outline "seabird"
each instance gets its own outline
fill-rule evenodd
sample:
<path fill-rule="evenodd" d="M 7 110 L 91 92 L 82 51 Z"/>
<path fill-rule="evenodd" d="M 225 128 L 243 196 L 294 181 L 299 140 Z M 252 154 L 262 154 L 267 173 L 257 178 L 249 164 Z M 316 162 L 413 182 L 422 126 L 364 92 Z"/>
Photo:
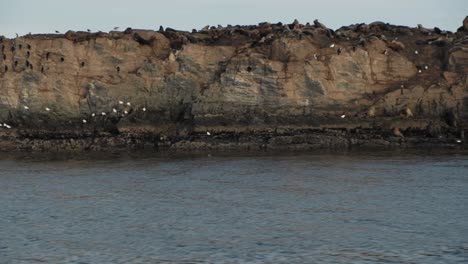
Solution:
<path fill-rule="evenodd" d="M 389 54 L 388 53 L 388 50 L 386 48 L 383 53 L 385 55 Z"/>
<path fill-rule="evenodd" d="M 111 110 L 115 113 L 117 113 L 117 110 L 114 108 Z"/>
<path fill-rule="evenodd" d="M 419 53 L 418 50 L 415 50 L 414 53 L 416 55 L 420 54 Z"/>
<path fill-rule="evenodd" d="M 334 48 L 335 46 L 335 44 L 333 42 L 330 46 L 330 48 Z"/>
<path fill-rule="evenodd" d="M 20 37 L 19 36 L 18 33 L 14 33 L 16 34 L 16 38 Z"/>
<path fill-rule="evenodd" d="M 91 116 L 94 117 L 95 117 L 95 113 L 92 113 Z"/>
<path fill-rule="evenodd" d="M 86 121 L 88 120 L 84 119 L 81 121 L 86 124 L 88 122 Z"/>
<path fill-rule="evenodd" d="M 91 30 L 89 29 L 87 29 L 87 32 L 91 32 Z"/>
<path fill-rule="evenodd" d="M 28 106 L 24 106 L 25 111 L 26 110 L 29 110 L 29 107 Z"/>
<path fill-rule="evenodd" d="M 422 73 L 422 70 L 418 70 L 418 73 Z"/>
<path fill-rule="evenodd" d="M 114 27 L 113 30 L 118 30 L 120 28 L 118 27 Z"/>
<path fill-rule="evenodd" d="M 461 143 L 462 141 L 459 139 L 456 140 L 457 143 Z"/>
<path fill-rule="evenodd" d="M 341 118 L 345 118 L 346 116 L 347 115 L 343 114 L 342 113 Z"/>
<path fill-rule="evenodd" d="M 47 107 L 45 107 L 46 112 L 47 111 L 50 111 L 51 109 Z"/>
<path fill-rule="evenodd" d="M 3 123 L 3 126 L 9 129 L 12 127 L 7 124 Z"/>
<path fill-rule="evenodd" d="M 128 114 L 128 111 L 126 110 L 124 110 L 124 114 Z"/>
<path fill-rule="evenodd" d="M 142 111 L 144 111 L 145 113 L 146 109 L 145 106 L 144 108 L 143 106 Z"/>
<path fill-rule="evenodd" d="M 426 65 L 424 67 L 425 70 L 428 70 L 429 67 Z"/>
<path fill-rule="evenodd" d="M 209 137 L 211 134 L 208 130 L 206 133 Z"/>
<path fill-rule="evenodd" d="M 121 105 L 125 103 L 123 101 L 119 101 L 119 105 L 120 103 Z"/>
<path fill-rule="evenodd" d="M 61 33 L 57 30 L 55 30 L 55 33 Z"/>
<path fill-rule="evenodd" d="M 107 114 L 104 112 L 102 112 L 101 115 L 104 116 Z"/>
<path fill-rule="evenodd" d="M 129 102 L 126 103 L 127 106 L 131 106 L 131 103 Z"/>
<path fill-rule="evenodd" d="M 413 117 L 413 114 L 410 108 L 408 107 L 406 107 L 405 110 L 405 114 L 407 118 L 412 117 Z"/>
<path fill-rule="evenodd" d="M 315 54 L 313 55 L 315 60 L 318 60 L 318 58 L 317 54 Z"/>

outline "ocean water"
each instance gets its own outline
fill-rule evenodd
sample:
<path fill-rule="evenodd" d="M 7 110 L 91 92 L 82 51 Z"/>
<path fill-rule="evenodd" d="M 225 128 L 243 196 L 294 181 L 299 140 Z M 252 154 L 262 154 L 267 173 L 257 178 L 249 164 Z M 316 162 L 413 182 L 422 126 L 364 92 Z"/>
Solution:
<path fill-rule="evenodd" d="M 33 263 L 261 263 L 468 263 L 468 153 L 431 151 L 410 151 L 326 153 L 275 153 L 160 155 L 111 155 L 92 154 L 81 156 L 21 155 L 5 156 L 0 159 L 0 264 Z"/>

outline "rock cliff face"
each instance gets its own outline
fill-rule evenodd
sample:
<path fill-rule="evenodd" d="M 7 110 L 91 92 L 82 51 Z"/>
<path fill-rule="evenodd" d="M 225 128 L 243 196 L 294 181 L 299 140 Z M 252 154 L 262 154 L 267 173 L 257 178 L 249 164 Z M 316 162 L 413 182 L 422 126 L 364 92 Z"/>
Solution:
<path fill-rule="evenodd" d="M 127 29 L 123 32 L 97 33 L 77 32 L 49 35 L 28 35 L 13 39 L 1 38 L 0 79 L 0 147 L 4 149 L 100 149 L 108 147 L 181 148 L 289 148 L 346 147 L 356 145 L 432 145 L 463 144 L 463 130 L 468 123 L 468 30 L 466 23 L 455 33 L 434 29 L 394 26 L 380 22 L 347 26 L 334 31 L 317 22 L 303 25 L 296 21 L 290 25 L 263 23 L 256 26 L 207 27 L 190 33 L 169 29 L 156 31 Z"/>

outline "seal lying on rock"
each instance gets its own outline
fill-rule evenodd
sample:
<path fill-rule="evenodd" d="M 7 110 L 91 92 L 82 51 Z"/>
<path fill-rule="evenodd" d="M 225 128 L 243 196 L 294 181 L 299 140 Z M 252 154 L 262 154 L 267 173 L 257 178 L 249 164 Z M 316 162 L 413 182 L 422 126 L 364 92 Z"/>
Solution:
<path fill-rule="evenodd" d="M 400 51 L 405 49 L 405 45 L 403 43 L 399 41 L 394 40 L 392 41 L 391 42 L 387 44 L 389 48 L 390 48 L 395 51 Z"/>

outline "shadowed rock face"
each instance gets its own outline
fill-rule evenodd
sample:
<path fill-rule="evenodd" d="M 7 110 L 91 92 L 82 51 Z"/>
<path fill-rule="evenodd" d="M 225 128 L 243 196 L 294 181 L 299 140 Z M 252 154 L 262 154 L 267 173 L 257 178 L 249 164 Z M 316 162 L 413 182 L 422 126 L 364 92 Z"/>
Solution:
<path fill-rule="evenodd" d="M 63 35 L 28 35 L 14 39 L 1 38 L 0 79 L 0 136 L 4 139 L 0 145 L 4 149 L 18 148 L 97 149 L 107 146 L 197 148 L 270 148 L 281 147 L 308 148 L 336 146 L 409 144 L 414 136 L 414 142 L 449 143 L 460 137 L 468 121 L 468 31 L 465 24 L 455 33 L 432 29 L 395 26 L 380 22 L 353 25 L 334 31 L 318 23 L 302 25 L 296 21 L 289 25 L 262 23 L 256 26 L 230 26 L 222 28 L 210 28 L 191 33 L 169 29 L 165 31 L 133 30 L 106 33 L 68 32 Z M 394 138 L 393 128 L 398 128 L 403 137 Z"/>

